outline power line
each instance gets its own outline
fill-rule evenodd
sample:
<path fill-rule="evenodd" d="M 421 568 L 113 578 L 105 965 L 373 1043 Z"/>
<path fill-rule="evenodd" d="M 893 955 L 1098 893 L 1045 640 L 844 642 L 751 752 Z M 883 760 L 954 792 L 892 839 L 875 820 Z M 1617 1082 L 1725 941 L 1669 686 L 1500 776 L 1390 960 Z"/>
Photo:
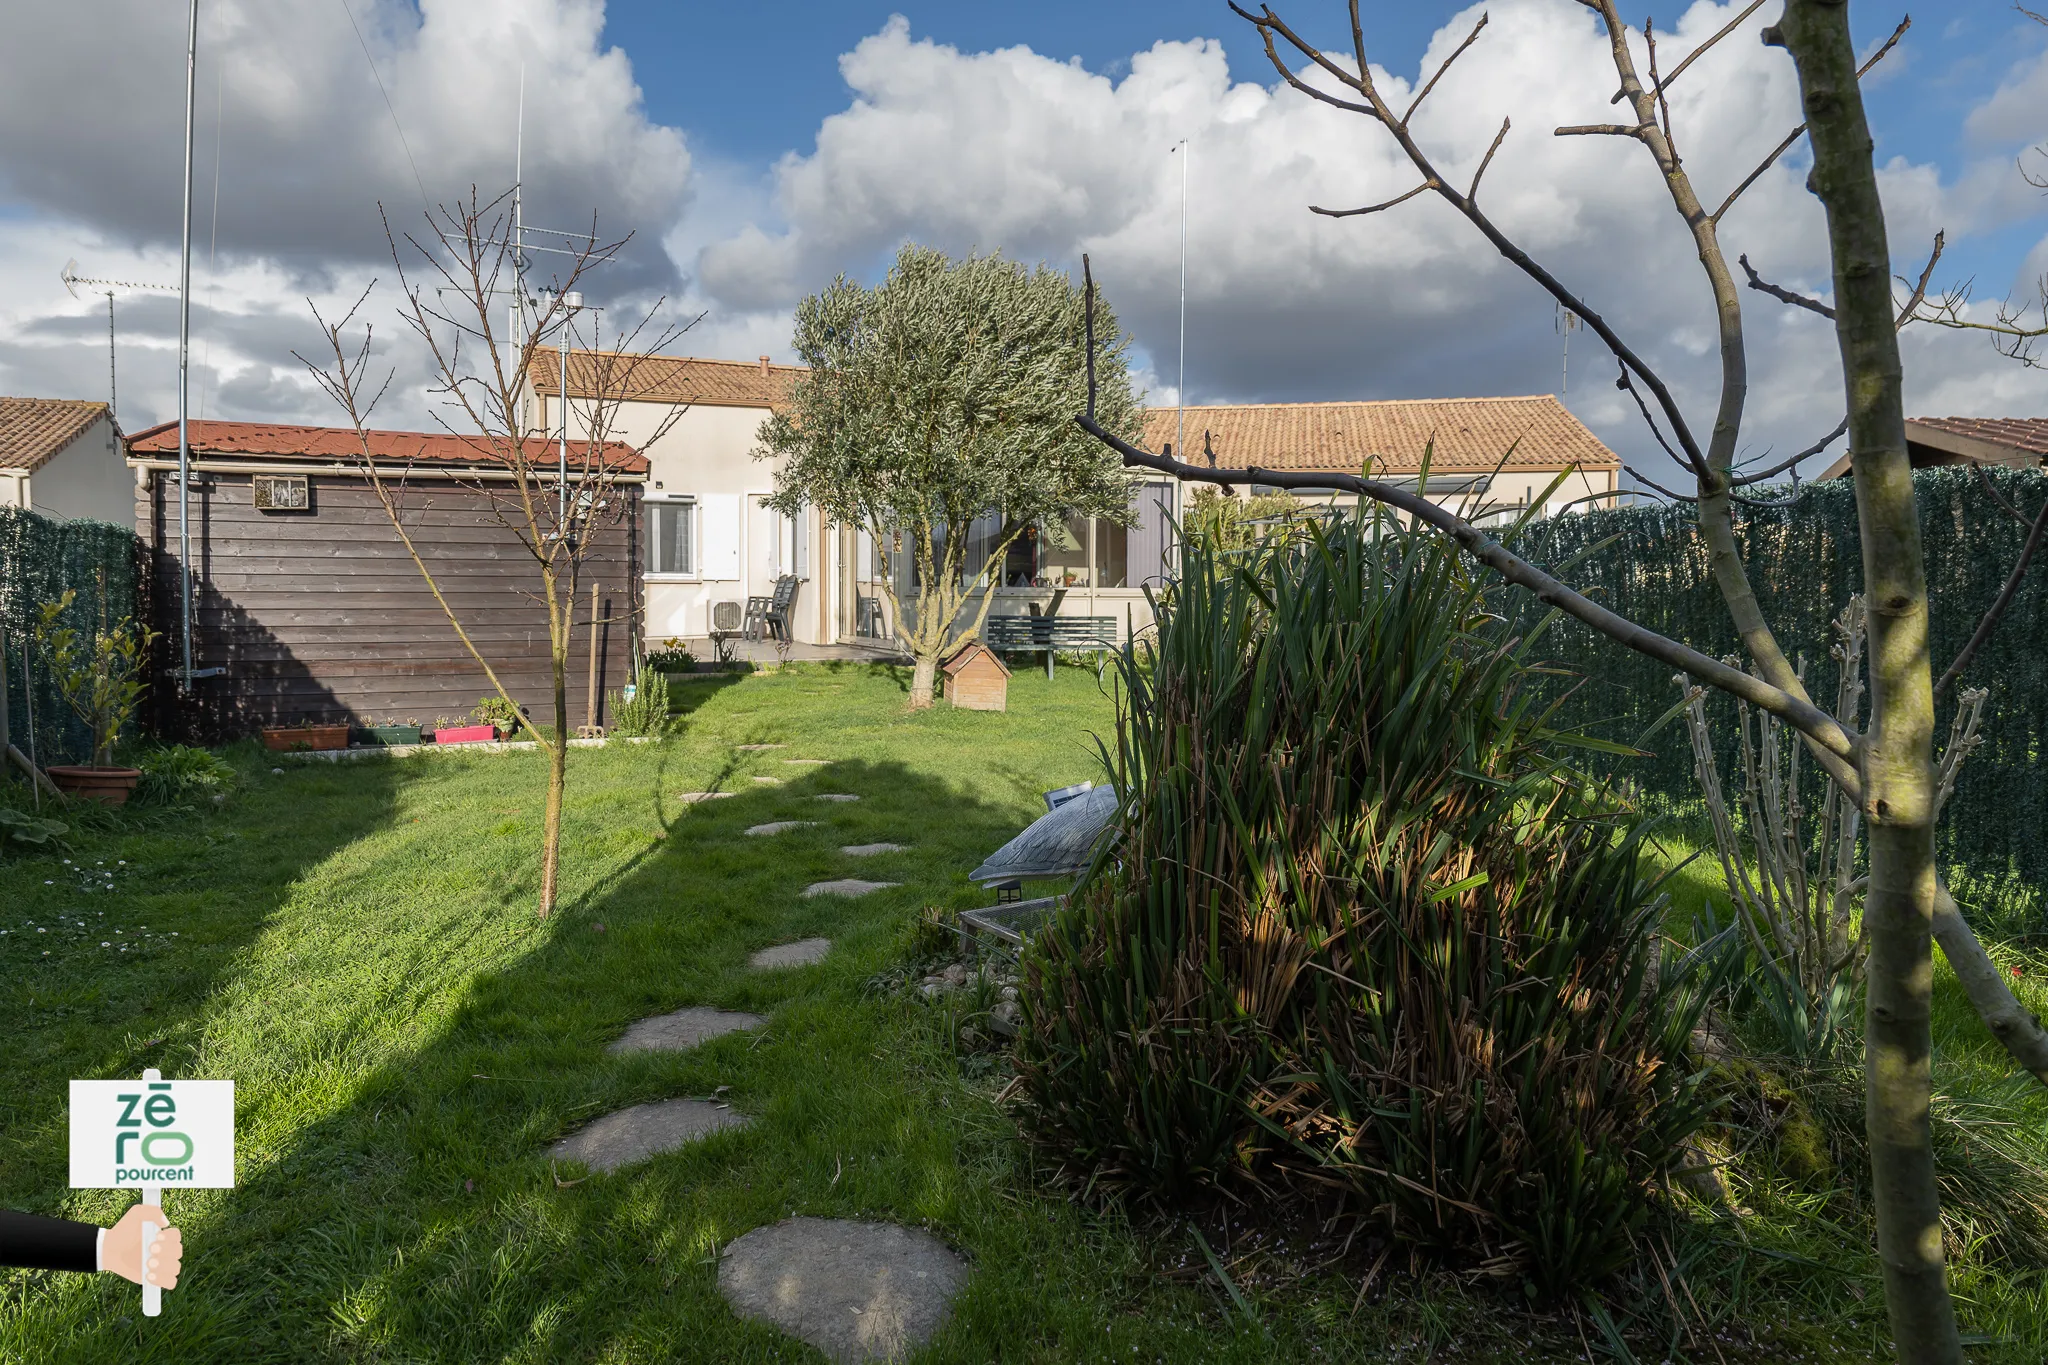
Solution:
<path fill-rule="evenodd" d="M 389 112 L 420 194 L 423 210 L 431 213 L 431 206 L 421 177 L 393 103 L 347 0 L 339 0 L 350 23 Z"/>

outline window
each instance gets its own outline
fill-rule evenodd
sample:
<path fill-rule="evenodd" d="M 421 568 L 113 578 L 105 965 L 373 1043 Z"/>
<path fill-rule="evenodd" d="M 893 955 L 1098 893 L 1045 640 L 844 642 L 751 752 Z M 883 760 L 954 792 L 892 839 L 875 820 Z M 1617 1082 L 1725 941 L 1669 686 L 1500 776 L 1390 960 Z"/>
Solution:
<path fill-rule="evenodd" d="M 654 574 L 695 575 L 697 571 L 696 503 L 691 500 L 646 501 L 644 508 L 647 573 Z"/>

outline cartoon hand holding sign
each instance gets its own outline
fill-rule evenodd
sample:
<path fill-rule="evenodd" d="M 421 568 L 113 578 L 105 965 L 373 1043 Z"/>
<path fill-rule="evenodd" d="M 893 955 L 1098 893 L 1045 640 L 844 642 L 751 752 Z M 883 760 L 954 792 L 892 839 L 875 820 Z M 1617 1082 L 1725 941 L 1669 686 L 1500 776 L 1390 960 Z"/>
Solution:
<path fill-rule="evenodd" d="M 182 1249 L 179 1233 L 164 1222 L 159 1191 L 164 1188 L 232 1188 L 234 1183 L 233 1081 L 164 1081 L 155 1068 L 146 1070 L 141 1081 L 71 1081 L 70 1086 L 70 1183 L 73 1188 L 140 1188 L 142 1198 L 102 1240 L 100 1264 L 141 1284 L 145 1317 L 160 1314 L 161 1284 L 174 1287 Z M 132 1240 L 131 1225 L 140 1225 L 139 1246 Z"/>

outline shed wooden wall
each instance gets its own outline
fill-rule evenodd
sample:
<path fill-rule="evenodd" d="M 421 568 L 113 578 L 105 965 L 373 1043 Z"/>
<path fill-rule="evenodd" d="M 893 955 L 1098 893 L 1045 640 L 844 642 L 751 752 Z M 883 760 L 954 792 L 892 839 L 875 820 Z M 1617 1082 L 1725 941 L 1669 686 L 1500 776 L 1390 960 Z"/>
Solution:
<path fill-rule="evenodd" d="M 347 475 L 310 473 L 310 511 L 257 511 L 248 474 L 195 475 L 191 504 L 195 620 L 193 668 L 226 667 L 225 675 L 195 681 L 191 699 L 180 703 L 168 672 L 177 666 L 178 538 L 176 478 L 158 475 L 137 490 L 137 525 L 150 554 L 154 614 L 165 686 L 153 688 L 160 731 L 214 740 L 235 737 L 264 726 L 299 722 L 434 721 L 466 714 L 489 689 L 484 673 L 464 649 L 365 480 Z M 478 493 L 447 481 L 421 482 L 399 492 L 407 528 L 456 613 L 514 696 L 538 723 L 552 722 L 552 685 L 539 569 Z M 628 484 L 585 557 L 570 658 L 570 724 L 585 724 L 590 628 L 589 582 L 601 584 L 600 697 L 631 679 L 631 651 L 640 603 L 639 488 Z"/>

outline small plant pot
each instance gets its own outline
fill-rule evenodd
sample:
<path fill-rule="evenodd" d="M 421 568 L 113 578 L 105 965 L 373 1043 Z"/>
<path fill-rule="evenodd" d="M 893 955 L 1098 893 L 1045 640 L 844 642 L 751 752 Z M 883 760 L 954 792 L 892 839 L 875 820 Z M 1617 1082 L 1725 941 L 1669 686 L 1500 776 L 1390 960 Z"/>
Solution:
<path fill-rule="evenodd" d="M 344 750 L 348 747 L 349 727 L 346 723 L 285 728 L 263 728 L 261 738 L 267 749 L 279 752 Z"/>
<path fill-rule="evenodd" d="M 421 742 L 422 729 L 416 725 L 376 725 L 363 728 L 360 732 L 366 744 L 374 746 L 415 745 Z"/>
<path fill-rule="evenodd" d="M 58 789 L 69 796 L 78 796 L 109 806 L 122 806 L 126 804 L 142 774 L 140 769 L 89 765 L 63 765 L 50 767 L 45 770 Z"/>
<path fill-rule="evenodd" d="M 495 724 L 485 724 L 436 729 L 434 733 L 434 742 L 439 745 L 486 742 L 497 739 L 497 728 Z"/>

